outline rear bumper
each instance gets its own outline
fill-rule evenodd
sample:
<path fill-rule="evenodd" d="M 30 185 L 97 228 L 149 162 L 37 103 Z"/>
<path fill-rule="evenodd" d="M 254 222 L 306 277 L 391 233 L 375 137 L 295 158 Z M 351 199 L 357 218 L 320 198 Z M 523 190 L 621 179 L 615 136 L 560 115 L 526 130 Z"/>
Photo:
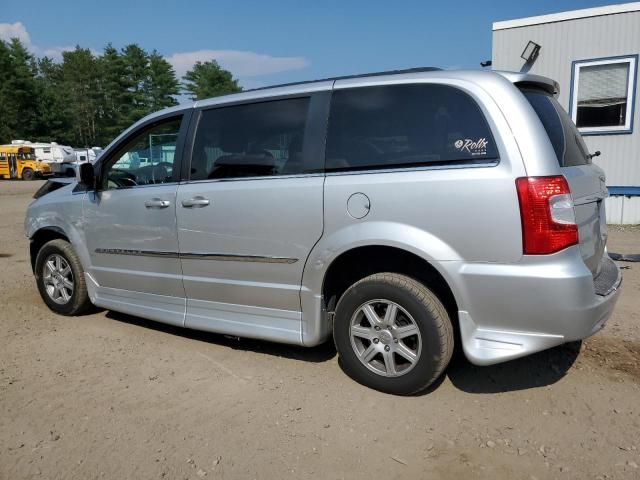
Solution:
<path fill-rule="evenodd" d="M 622 278 L 618 267 L 607 257 L 603 258 L 603 273 L 607 272 L 607 278 L 599 277 L 595 279 L 582 261 L 578 247 L 572 247 L 557 254 L 541 257 L 525 257 L 519 264 L 461 264 L 451 273 L 457 277 L 460 328 L 465 355 L 473 364 L 488 365 L 514 359 L 570 341 L 583 339 L 600 330 L 611 315 L 619 295 Z"/>

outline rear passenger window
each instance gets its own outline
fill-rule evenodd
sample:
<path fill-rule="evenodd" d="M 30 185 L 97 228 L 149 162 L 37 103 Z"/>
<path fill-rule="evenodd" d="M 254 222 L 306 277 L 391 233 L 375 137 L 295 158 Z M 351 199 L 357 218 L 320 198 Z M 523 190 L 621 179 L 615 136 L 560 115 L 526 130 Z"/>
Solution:
<path fill-rule="evenodd" d="M 193 149 L 190 179 L 195 180 L 252 177 L 298 174 L 306 171 L 303 155 L 303 142 L 309 103 L 309 98 L 298 98 L 218 108 L 203 111 L 199 122 Z"/>
<path fill-rule="evenodd" d="M 539 90 L 523 90 L 523 93 L 533 108 L 540 120 L 553 146 L 560 167 L 578 166 L 590 163 L 590 159 L 587 148 L 579 131 L 569 116 L 553 96 L 546 92 Z"/>
<path fill-rule="evenodd" d="M 326 171 L 397 168 L 419 166 L 496 162 L 498 158 L 498 152 L 487 122 L 477 104 L 469 95 L 453 87 L 429 84 L 410 84 L 337 90 L 333 92 L 327 142 Z"/>

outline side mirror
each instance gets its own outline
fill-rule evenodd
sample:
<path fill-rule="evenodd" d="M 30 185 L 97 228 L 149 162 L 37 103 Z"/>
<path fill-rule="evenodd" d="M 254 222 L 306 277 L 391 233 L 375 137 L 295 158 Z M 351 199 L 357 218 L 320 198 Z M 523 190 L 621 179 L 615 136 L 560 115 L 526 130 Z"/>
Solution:
<path fill-rule="evenodd" d="M 88 162 L 80 165 L 80 170 L 79 174 L 80 178 L 80 183 L 91 189 L 95 188 L 96 177 L 94 167 L 91 163 Z"/>

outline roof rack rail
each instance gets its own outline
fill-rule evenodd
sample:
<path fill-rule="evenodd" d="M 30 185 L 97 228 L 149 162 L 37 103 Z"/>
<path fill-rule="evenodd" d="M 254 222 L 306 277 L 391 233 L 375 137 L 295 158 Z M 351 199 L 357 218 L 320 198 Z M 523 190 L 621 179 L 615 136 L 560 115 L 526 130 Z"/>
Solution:
<path fill-rule="evenodd" d="M 442 68 L 434 67 L 416 67 L 414 68 L 404 69 L 384 71 L 350 75 L 331 77 L 313 80 L 295 82 L 259 87 L 241 91 L 244 92 L 249 92 L 281 87 L 286 87 L 313 83 L 325 81 L 334 81 L 348 79 L 389 75 L 426 72 L 443 70 Z"/>

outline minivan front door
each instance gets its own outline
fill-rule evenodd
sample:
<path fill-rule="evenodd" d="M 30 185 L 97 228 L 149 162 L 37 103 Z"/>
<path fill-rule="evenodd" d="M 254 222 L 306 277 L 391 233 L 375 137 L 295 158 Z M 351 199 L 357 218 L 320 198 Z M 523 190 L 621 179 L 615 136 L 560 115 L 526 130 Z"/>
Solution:
<path fill-rule="evenodd" d="M 122 142 L 122 146 L 104 158 L 99 191 L 87 193 L 83 204 L 84 230 L 91 260 L 89 274 L 97 285 L 95 304 L 177 325 L 184 324 L 185 299 L 181 276 L 176 227 L 176 199 L 180 162 L 183 119 L 180 115 L 167 118 L 143 127 Z"/>
<path fill-rule="evenodd" d="M 323 153 L 317 146 L 323 136 L 313 134 L 325 120 L 326 95 L 317 98 L 306 96 L 212 109 L 201 112 L 193 145 L 190 182 L 178 186 L 177 213 L 179 245 L 187 304 L 185 326 L 240 336 L 302 343 L 300 291 L 302 274 L 308 254 L 323 233 L 323 174 L 319 172 Z"/>

